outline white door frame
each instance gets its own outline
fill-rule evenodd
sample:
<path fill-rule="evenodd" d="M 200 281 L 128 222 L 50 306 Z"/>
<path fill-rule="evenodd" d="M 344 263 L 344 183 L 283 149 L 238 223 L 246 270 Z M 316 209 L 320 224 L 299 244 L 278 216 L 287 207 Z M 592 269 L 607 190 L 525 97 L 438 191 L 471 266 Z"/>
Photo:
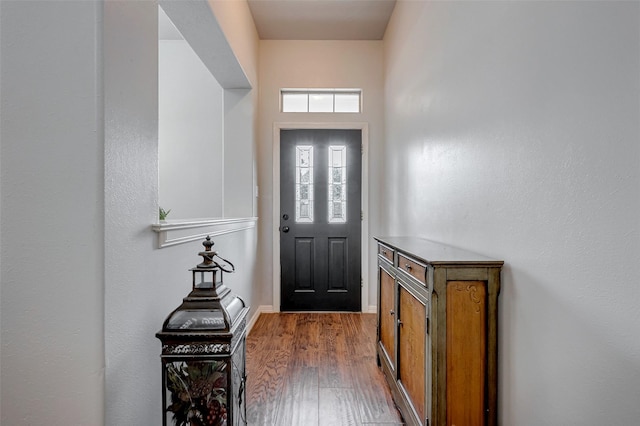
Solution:
<path fill-rule="evenodd" d="M 362 144 L 362 176 L 361 207 L 363 214 L 363 219 L 361 223 L 361 275 L 362 279 L 361 296 L 361 312 L 368 312 L 369 297 L 368 262 L 369 231 L 368 216 L 368 149 L 369 138 L 367 122 L 333 122 L 329 123 L 323 122 L 319 123 L 309 122 L 275 122 L 273 128 L 273 221 L 272 225 L 273 271 L 273 312 L 279 312 L 281 303 L 281 276 L 280 253 L 280 136 L 281 130 L 300 129 L 347 129 L 361 130 Z"/>

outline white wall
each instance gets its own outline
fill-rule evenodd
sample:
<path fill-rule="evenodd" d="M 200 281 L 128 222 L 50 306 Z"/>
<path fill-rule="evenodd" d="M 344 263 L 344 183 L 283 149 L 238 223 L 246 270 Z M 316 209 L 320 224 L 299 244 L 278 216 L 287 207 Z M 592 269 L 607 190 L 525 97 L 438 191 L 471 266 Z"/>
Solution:
<path fill-rule="evenodd" d="M 103 313 L 104 269 L 103 228 L 103 153 L 100 44 L 101 40 L 102 5 L 96 2 L 2 1 L 0 5 L 1 101 L 0 107 L 1 175 L 0 181 L 1 283 L 1 341 L 0 393 L 2 425 L 99 425 L 103 422 L 104 350 Z"/>
<path fill-rule="evenodd" d="M 136 424 L 143 425 L 160 424 L 163 411 L 161 396 L 160 342 L 154 337 L 165 318 L 191 289 L 191 276 L 188 270 L 200 261 L 196 253 L 203 248 L 198 242 L 155 250 L 155 236 L 149 228 L 157 219 L 158 151 L 157 139 L 158 119 L 158 97 L 155 78 L 158 65 L 157 6 L 154 2 L 130 2 L 108 1 L 105 8 L 105 134 L 107 158 L 105 162 L 106 196 L 106 243 L 105 335 L 107 368 L 106 375 L 106 425 Z M 216 250 L 235 264 L 237 273 L 225 276 L 226 283 L 252 307 L 251 313 L 255 312 L 259 293 L 255 267 L 257 236 L 254 229 L 214 238 Z M 197 7 L 200 14 L 199 2 L 181 2 L 174 7 Z M 255 110 L 244 110 L 249 124 L 254 120 Z M 250 140 L 245 143 L 251 147 L 255 141 Z"/>
<path fill-rule="evenodd" d="M 171 209 L 168 219 L 181 219 L 223 217 L 223 195 L 224 155 L 223 136 L 224 132 L 223 119 L 223 89 L 185 40 L 159 40 L 158 88 L 159 94 L 159 203 L 165 210 Z"/>
<path fill-rule="evenodd" d="M 254 189 L 257 184 L 256 135 L 258 113 L 254 114 L 258 107 L 258 60 L 259 40 L 250 10 L 246 1 L 229 1 L 207 0 L 252 88 L 227 88 L 224 95 L 225 109 L 225 165 L 233 164 L 235 167 L 225 167 L 224 172 L 224 217 L 241 217 L 258 216 L 257 200 Z"/>
<path fill-rule="evenodd" d="M 258 115 L 253 113 L 257 110 L 257 89 L 225 89 L 224 94 L 224 127 L 225 131 L 224 156 L 224 217 L 257 217 L 256 197 L 253 189 L 257 184 L 256 180 L 255 135 L 255 124 Z"/>
<path fill-rule="evenodd" d="M 189 268 L 198 263 L 199 243 L 158 250 L 150 224 L 157 222 L 158 192 L 158 46 L 156 2 L 78 1 L 0 1 L 1 92 L 0 115 L 1 162 L 0 199 L 1 357 L 0 378 L 1 420 L 2 425 L 159 425 L 163 412 L 161 393 L 160 342 L 154 337 L 164 319 L 191 289 Z M 252 279 L 255 272 L 256 231 L 248 230 L 215 238 L 216 249 L 235 263 L 238 272 L 225 277 L 228 285 L 253 306 L 258 292 Z M 245 109 L 248 124 L 255 121 L 255 109 Z"/>
<path fill-rule="evenodd" d="M 284 41 L 262 40 L 260 44 L 260 97 L 259 108 L 260 112 L 258 161 L 260 244 L 260 252 L 264 255 L 260 258 L 261 274 L 265 279 L 264 298 L 273 304 L 272 286 L 273 256 L 279 257 L 279 253 L 272 252 L 273 215 L 273 123 L 290 123 L 365 122 L 369 124 L 369 167 L 367 171 L 369 179 L 369 233 L 374 236 L 378 231 L 379 211 L 378 193 L 382 183 L 378 174 L 381 158 L 381 150 L 384 133 L 383 116 L 383 57 L 382 42 L 376 41 Z M 279 92 L 280 88 L 363 88 L 363 109 L 361 114 L 297 113 L 280 113 L 279 108 Z M 369 305 L 375 305 L 377 296 L 374 283 L 376 275 L 374 252 L 372 248 L 369 260 Z"/>
<path fill-rule="evenodd" d="M 640 382 L 639 291 L 636 268 L 640 263 L 640 89 L 640 3 L 632 2 L 399 2 L 385 37 L 386 99 L 385 189 L 383 195 L 386 231 L 393 234 L 417 234 L 506 260 L 500 304 L 499 369 L 499 419 L 503 425 L 635 425 L 640 417 L 637 386 Z"/>
<path fill-rule="evenodd" d="M 167 315 L 176 307 L 191 289 L 191 276 L 188 269 L 200 262 L 197 253 L 203 247 L 197 242 L 155 250 L 155 236 L 149 226 L 157 221 L 158 195 L 158 112 L 157 71 L 158 63 L 157 6 L 155 2 L 106 1 L 104 25 L 105 139 L 106 148 L 105 171 L 105 252 L 106 259 L 105 308 L 106 383 L 106 425 L 160 425 L 163 412 L 161 393 L 160 342 L 155 337 Z M 224 276 L 227 284 L 255 310 L 259 292 L 253 279 L 255 271 L 256 231 L 253 229 L 214 238 L 216 250 L 236 264 L 237 273 Z M 179 2 L 174 6 L 188 8 L 200 2 Z M 246 111 L 248 124 L 252 122 L 255 110 Z"/>
<path fill-rule="evenodd" d="M 255 88 L 258 84 L 258 61 L 259 39 L 253 20 L 252 14 L 246 1 L 231 1 L 207 0 L 224 34 L 226 39 L 251 86 Z"/>
<path fill-rule="evenodd" d="M 208 69 L 224 89 L 224 154 L 223 180 L 216 180 L 224 194 L 224 207 L 221 215 L 225 217 L 250 217 L 256 214 L 256 199 L 254 195 L 255 177 L 255 130 L 257 119 L 257 60 L 258 38 L 249 8 L 245 1 L 224 1 L 192 0 L 185 2 L 169 0 L 160 0 L 160 4 Z"/>

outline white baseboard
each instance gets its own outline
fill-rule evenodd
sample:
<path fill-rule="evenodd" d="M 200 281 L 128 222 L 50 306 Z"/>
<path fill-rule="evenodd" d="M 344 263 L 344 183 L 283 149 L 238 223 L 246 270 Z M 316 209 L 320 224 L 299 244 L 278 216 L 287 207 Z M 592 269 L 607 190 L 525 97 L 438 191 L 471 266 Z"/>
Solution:
<path fill-rule="evenodd" d="M 247 336 L 257 321 L 261 313 L 272 313 L 274 312 L 273 307 L 272 305 L 259 305 L 254 313 L 250 319 L 248 324 L 247 327 Z"/>

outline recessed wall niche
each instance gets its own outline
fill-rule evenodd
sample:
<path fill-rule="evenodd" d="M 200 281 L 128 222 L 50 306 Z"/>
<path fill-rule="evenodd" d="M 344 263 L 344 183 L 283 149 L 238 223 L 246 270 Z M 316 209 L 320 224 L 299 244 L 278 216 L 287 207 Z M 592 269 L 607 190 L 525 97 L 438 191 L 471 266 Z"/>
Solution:
<path fill-rule="evenodd" d="M 223 217 L 223 102 L 223 89 L 160 7 L 159 10 L 158 90 L 159 118 L 159 205 L 170 212 L 167 218 L 172 220 L 217 217 Z"/>
<path fill-rule="evenodd" d="M 170 221 L 190 221 L 196 219 L 253 217 L 255 209 L 255 166 L 253 134 L 253 112 L 245 106 L 252 103 L 253 90 L 249 82 L 207 3 L 203 2 L 187 9 L 178 2 L 159 2 L 163 7 L 158 7 L 158 62 L 159 206 L 170 212 L 166 219 Z"/>

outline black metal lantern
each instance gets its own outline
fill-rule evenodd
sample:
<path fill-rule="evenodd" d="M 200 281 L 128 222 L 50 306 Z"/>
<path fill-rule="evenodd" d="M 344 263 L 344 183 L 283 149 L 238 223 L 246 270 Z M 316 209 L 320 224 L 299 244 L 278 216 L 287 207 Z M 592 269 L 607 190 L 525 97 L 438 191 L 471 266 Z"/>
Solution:
<path fill-rule="evenodd" d="M 161 331 L 155 335 L 162 341 L 163 399 L 164 408 L 163 425 L 184 426 L 231 426 L 246 425 L 245 388 L 245 357 L 246 319 L 249 309 L 241 299 L 235 295 L 223 284 L 223 272 L 233 272 L 235 268 L 232 263 L 224 259 L 210 249 L 214 244 L 207 235 L 204 244 L 206 250 L 198 254 L 203 257 L 203 262 L 191 269 L 193 278 L 192 291 L 183 299 L 183 303 L 168 316 Z"/>

